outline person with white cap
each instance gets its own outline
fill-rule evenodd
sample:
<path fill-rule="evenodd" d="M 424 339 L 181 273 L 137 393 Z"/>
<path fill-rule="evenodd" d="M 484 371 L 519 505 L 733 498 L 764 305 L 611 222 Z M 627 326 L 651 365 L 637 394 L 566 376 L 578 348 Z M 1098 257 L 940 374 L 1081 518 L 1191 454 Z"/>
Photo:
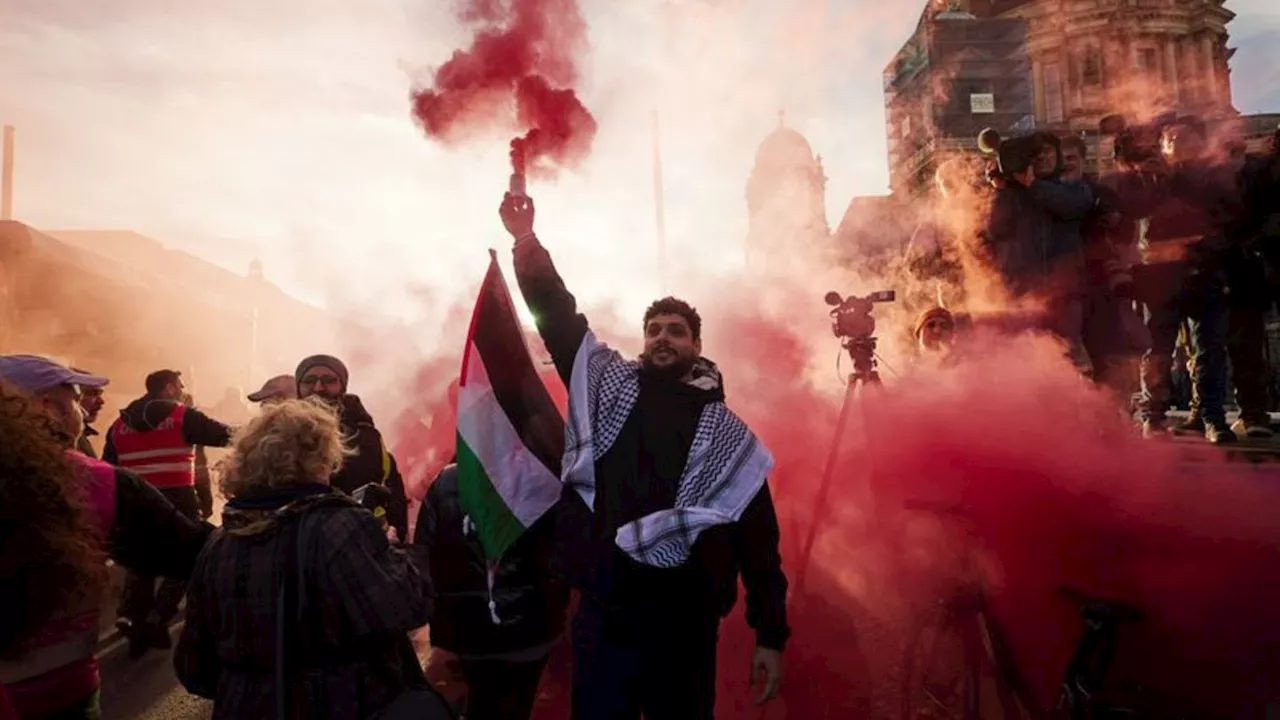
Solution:
<path fill-rule="evenodd" d="M 250 402 L 266 405 L 290 399 L 294 399 L 298 397 L 297 383 L 293 375 L 283 374 L 272 377 L 266 381 L 260 389 L 246 396 Z"/>
<path fill-rule="evenodd" d="M 97 550 L 129 570 L 186 578 L 213 527 L 185 518 L 155 489 L 137 475 L 84 455 L 74 448 L 84 424 L 78 400 L 82 389 L 106 386 L 105 378 L 75 371 L 48 358 L 32 355 L 1 355 L 0 360 L 0 397 L 6 413 L 28 413 L 33 408 L 54 421 L 41 426 L 53 431 L 43 437 L 7 438 L 5 467 L 38 464 L 41 454 L 48 460 L 51 447 L 56 445 L 70 464 L 64 468 L 75 479 L 61 487 L 81 495 L 72 504 L 92 533 Z M 96 655 L 102 599 L 100 592 L 87 594 L 66 607 L 52 608 L 52 617 L 19 648 L 5 648 L 0 659 L 0 679 L 20 718 L 38 717 L 99 718 L 99 679 Z M 23 554 L 39 550 L 19 543 L 3 547 L 3 555 L 13 567 L 23 567 Z M 5 477 L 7 499 L 19 503 L 15 477 Z M 32 557 L 31 564 L 48 564 L 48 556 Z M 29 476 L 27 482 L 38 483 L 40 478 Z M 10 402 L 25 397 L 31 402 Z"/>

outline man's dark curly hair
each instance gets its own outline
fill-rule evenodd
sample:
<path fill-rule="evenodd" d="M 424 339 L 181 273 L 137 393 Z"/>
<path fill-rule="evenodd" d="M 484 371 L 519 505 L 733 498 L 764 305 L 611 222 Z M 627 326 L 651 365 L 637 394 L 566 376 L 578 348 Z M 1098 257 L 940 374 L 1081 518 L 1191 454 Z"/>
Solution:
<path fill-rule="evenodd" d="M 0 608 L 0 656 L 15 657 L 21 654 L 24 644 L 40 631 L 55 614 L 71 609 L 79 599 L 99 596 L 106 581 L 105 555 L 90 523 L 77 469 L 67 457 L 55 423 L 29 396 L 0 381 L 0 510 Z"/>
<path fill-rule="evenodd" d="M 686 302 L 674 297 L 668 296 L 656 301 L 649 306 L 644 315 L 643 326 L 647 326 L 650 320 L 659 315 L 678 315 L 684 318 L 689 325 L 693 340 L 700 340 L 702 321 L 696 309 Z"/>

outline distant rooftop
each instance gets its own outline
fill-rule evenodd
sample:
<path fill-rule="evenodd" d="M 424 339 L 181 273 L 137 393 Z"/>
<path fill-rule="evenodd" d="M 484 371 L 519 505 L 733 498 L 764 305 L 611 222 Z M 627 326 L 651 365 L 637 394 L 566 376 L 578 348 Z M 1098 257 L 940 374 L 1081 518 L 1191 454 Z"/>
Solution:
<path fill-rule="evenodd" d="M 246 274 L 238 273 L 187 252 L 170 248 L 157 240 L 131 230 L 47 230 L 45 234 L 80 250 L 88 252 L 147 276 L 177 282 L 184 285 L 198 287 L 203 293 L 236 303 L 241 302 L 250 282 L 256 283 L 254 288 L 313 310 L 320 310 L 289 295 L 261 276 L 261 263 L 256 261 L 250 265 Z M 253 274 L 254 266 L 259 272 Z"/>

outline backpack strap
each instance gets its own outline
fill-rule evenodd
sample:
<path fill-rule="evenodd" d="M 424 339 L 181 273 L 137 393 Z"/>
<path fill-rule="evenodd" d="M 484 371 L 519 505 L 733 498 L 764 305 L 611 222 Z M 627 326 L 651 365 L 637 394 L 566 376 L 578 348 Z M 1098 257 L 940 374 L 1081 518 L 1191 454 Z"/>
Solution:
<path fill-rule="evenodd" d="M 296 673 L 296 659 L 305 655 L 303 648 L 307 635 L 305 625 L 306 599 L 306 564 L 304 558 L 306 536 L 305 527 L 311 513 L 305 512 L 286 526 L 281 544 L 285 556 L 277 599 L 275 667 L 276 681 L 276 706 L 277 720 L 287 720 L 288 699 L 290 694 L 290 680 Z"/>

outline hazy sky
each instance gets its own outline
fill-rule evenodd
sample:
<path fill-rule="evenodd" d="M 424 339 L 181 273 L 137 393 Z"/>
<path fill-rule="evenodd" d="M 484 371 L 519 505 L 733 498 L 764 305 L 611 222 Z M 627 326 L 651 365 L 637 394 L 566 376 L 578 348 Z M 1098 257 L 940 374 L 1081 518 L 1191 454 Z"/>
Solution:
<path fill-rule="evenodd" d="M 465 40 L 443 0 L 226 0 L 215 3 L 176 3 L 166 0 L 2 0 L 0 15 L 0 121 L 18 126 L 17 217 L 39 227 L 128 228 L 242 271 L 255 254 L 263 259 L 269 276 L 308 298 L 372 304 L 413 287 L 438 287 L 437 299 L 454 297 L 481 275 L 489 246 L 508 246 L 495 212 L 507 179 L 504 141 L 453 150 L 434 145 L 410 122 L 407 98 L 412 81 Z M 580 295 L 591 301 L 611 297 L 631 312 L 655 291 L 649 123 L 651 107 L 662 112 L 669 233 L 675 262 L 690 269 L 735 266 L 746 227 L 744 189 L 756 145 L 775 126 L 779 107 L 824 158 L 829 178 L 828 214 L 834 226 L 852 195 L 884 192 L 887 185 L 880 73 L 919 15 L 919 2 L 859 0 L 587 0 L 592 48 L 582 59 L 587 103 L 602 124 L 595 152 L 583 169 L 551 187 L 533 186 L 542 230 Z M 1245 112 L 1280 111 L 1280 20 L 1276 0 L 1233 0 L 1234 83 L 1237 106 Z"/>

